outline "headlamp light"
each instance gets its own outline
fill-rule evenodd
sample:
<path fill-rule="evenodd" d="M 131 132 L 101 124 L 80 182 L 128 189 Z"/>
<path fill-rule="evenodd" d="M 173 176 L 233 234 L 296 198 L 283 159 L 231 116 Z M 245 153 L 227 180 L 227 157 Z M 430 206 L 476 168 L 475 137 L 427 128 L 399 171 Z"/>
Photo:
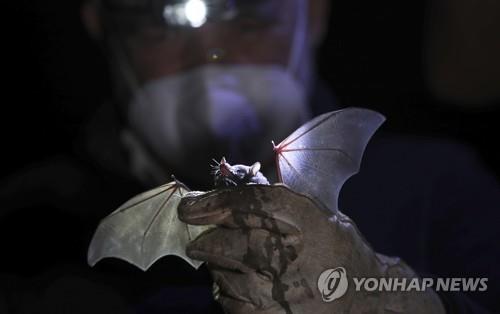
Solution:
<path fill-rule="evenodd" d="M 124 23 L 132 23 L 140 25 L 142 21 L 146 21 L 153 22 L 158 25 L 160 23 L 166 26 L 198 28 L 210 20 L 228 20 L 237 16 L 237 9 L 236 0 L 102 0 L 102 7 L 106 16 Z"/>

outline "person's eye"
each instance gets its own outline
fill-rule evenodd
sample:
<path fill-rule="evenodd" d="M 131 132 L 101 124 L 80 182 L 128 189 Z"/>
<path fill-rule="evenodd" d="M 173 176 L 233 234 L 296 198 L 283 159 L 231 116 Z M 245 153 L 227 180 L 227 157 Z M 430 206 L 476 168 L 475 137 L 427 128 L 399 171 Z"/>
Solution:
<path fill-rule="evenodd" d="M 276 21 L 272 19 L 267 19 L 263 17 L 261 17 L 250 15 L 242 15 L 235 19 L 234 23 L 237 25 L 238 29 L 242 30 L 243 31 L 255 31 L 264 30 L 269 28 L 275 25 Z"/>
<path fill-rule="evenodd" d="M 177 40 L 189 36 L 189 32 L 183 28 L 179 27 L 157 26 L 159 27 L 153 27 L 143 28 L 134 34 L 132 38 L 144 44 L 155 44 L 163 42 L 166 40 L 170 41 L 173 43 Z"/>
<path fill-rule="evenodd" d="M 166 32 L 166 28 L 158 27 L 145 27 L 139 30 L 138 34 L 139 36 L 145 39 L 152 40 L 159 40 L 165 38 Z"/>

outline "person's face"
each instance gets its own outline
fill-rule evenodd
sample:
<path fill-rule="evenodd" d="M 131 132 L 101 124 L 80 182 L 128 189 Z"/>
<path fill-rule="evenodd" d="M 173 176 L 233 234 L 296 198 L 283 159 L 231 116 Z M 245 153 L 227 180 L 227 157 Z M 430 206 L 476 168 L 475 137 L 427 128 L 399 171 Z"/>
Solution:
<path fill-rule="evenodd" d="M 198 182 L 202 180 L 206 163 L 214 156 L 227 156 L 238 163 L 270 160 L 272 150 L 266 145 L 273 138 L 282 138 L 291 132 L 307 116 L 306 88 L 293 71 L 286 71 L 293 48 L 301 49 L 300 57 L 309 55 L 314 45 L 320 41 L 327 10 L 328 0 L 234 0 L 244 6 L 233 18 L 225 20 L 210 20 L 198 28 L 173 26 L 165 22 L 161 7 L 154 15 L 140 14 L 140 10 L 128 10 L 129 15 L 116 15 L 116 10 L 101 15 L 97 14 L 97 7 L 90 2 L 84 7 L 83 16 L 88 28 L 96 38 L 102 38 L 112 50 L 110 54 L 116 87 L 115 96 L 124 117 L 124 123 L 136 133 L 149 151 L 153 152 L 165 168 Z M 125 3 L 147 3 L 147 0 L 92 0 Z M 210 62 L 222 65 L 217 67 L 200 68 Z M 305 57 L 300 66 L 310 66 L 310 60 Z M 305 46 L 293 47 L 297 37 Z M 183 73 L 192 69 L 201 70 L 190 72 L 201 76 Z M 266 66 L 256 67 L 255 65 L 277 65 L 283 68 Z M 233 65 L 251 65 L 237 68 Z M 126 53 L 126 63 L 122 59 Z"/>
<path fill-rule="evenodd" d="M 256 4 L 254 8 L 250 9 L 233 19 L 228 21 L 209 22 L 198 28 L 182 28 L 155 26 L 148 26 L 125 38 L 125 43 L 130 52 L 131 61 L 141 83 L 142 82 L 184 71 L 207 63 L 256 64 L 276 64 L 286 66 L 291 49 L 294 34 L 297 11 L 295 1 L 285 0 L 271 0 L 261 4 Z"/>
<path fill-rule="evenodd" d="M 238 15 L 234 18 L 229 20 L 208 21 L 200 27 L 177 27 L 155 22 L 129 23 L 134 26 L 127 27 L 128 21 L 114 22 L 116 34 L 126 49 L 132 67 L 140 83 L 185 71 L 208 63 L 231 64 L 272 64 L 286 67 L 291 53 L 299 14 L 306 14 L 300 10 L 297 0 L 240 0 L 235 2 L 250 3 L 242 5 Z M 308 26 L 307 43 L 314 42 L 323 28 L 317 26 L 323 24 L 325 7 L 324 1 L 317 0 L 307 3 L 311 22 Z M 307 32 L 306 28 L 298 31 Z"/>

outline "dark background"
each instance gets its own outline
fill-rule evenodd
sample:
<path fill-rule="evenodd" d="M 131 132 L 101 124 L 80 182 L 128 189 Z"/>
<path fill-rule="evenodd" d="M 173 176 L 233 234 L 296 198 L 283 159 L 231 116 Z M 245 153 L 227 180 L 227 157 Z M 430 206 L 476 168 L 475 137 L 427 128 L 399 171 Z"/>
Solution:
<path fill-rule="evenodd" d="M 493 104 L 487 107 L 464 108 L 438 100 L 430 93 L 426 83 L 423 62 L 423 42 L 427 12 L 426 1 L 416 0 L 379 2 L 364 0 L 357 1 L 333 0 L 330 33 L 320 52 L 320 74 L 334 90 L 340 103 L 345 106 L 361 106 L 376 109 L 388 117 L 385 129 L 401 133 L 434 137 L 443 137 L 462 142 L 477 149 L 487 166 L 500 177 L 500 153 L 498 148 L 499 120 L 500 106 Z M 3 41 L 4 63 L 2 70 L 4 81 L 2 112 L 0 116 L 0 140 L 3 146 L 0 167 L 0 182 L 8 176 L 54 155 L 72 150 L 77 134 L 99 105 L 110 98 L 110 87 L 105 59 L 98 45 L 88 37 L 80 20 L 80 0 L 18 0 L 4 4 L 2 18 L 5 23 Z M 59 212 L 34 214 L 32 209 L 29 213 L 16 213 L 15 218 L 24 219 L 28 214 L 31 220 L 23 226 L 33 233 L 43 232 L 45 237 L 55 242 L 78 246 L 70 236 L 82 233 L 77 224 L 51 228 L 68 217 L 59 218 Z M 66 253 L 48 251 L 45 247 L 29 247 L 30 240 L 21 240 L 24 230 L 9 230 L 1 233 L 11 245 L 0 249 L 11 254 L 22 252 L 22 256 L 35 255 L 61 255 Z M 28 277 L 47 265 L 36 265 L 28 258 L 20 264 L 13 265 L 7 254 L 1 254 L 6 266 L 1 272 L 17 271 Z M 13 293 L 20 304 L 27 303 L 35 293 L 28 284 L 28 295 L 16 296 L 17 286 L 24 288 L 23 282 L 15 278 Z M 166 269 L 170 265 L 158 264 L 155 269 L 166 278 L 175 270 L 188 268 L 186 264 L 178 262 L 179 266 Z M 128 265 L 122 266 L 128 277 L 145 278 L 147 283 L 155 281 Z M 51 226 L 40 225 L 39 221 L 51 221 Z M 58 241 L 62 232 L 68 239 Z M 65 272 L 62 266 L 56 271 Z M 83 286 L 77 281 L 74 286 Z M 80 257 L 69 256 L 75 260 Z M 148 271 L 147 276 L 154 276 Z"/>
<path fill-rule="evenodd" d="M 319 68 L 323 78 L 335 89 L 338 98 L 343 105 L 371 107 L 380 111 L 389 118 L 385 128 L 398 132 L 456 139 L 476 148 L 489 167 L 500 175 L 500 155 L 497 148 L 499 142 L 498 105 L 479 110 L 464 110 L 436 100 L 429 92 L 425 83 L 422 62 L 422 46 L 426 12 L 425 1 L 413 1 L 391 2 L 363 1 L 333 1 L 331 28 L 326 42 L 320 53 L 321 61 Z M 0 139 L 3 147 L 0 177 L 13 173 L 31 163 L 43 159 L 56 152 L 63 152 L 72 148 L 72 139 L 97 106 L 110 96 L 106 64 L 99 47 L 87 35 L 80 21 L 79 9 L 80 1 L 55 0 L 51 1 L 33 0 L 19 0 L 4 9 L 3 19 L 7 21 L 3 43 L 4 56 L 3 77 L 7 84 L 4 90 L 1 119 Z"/>

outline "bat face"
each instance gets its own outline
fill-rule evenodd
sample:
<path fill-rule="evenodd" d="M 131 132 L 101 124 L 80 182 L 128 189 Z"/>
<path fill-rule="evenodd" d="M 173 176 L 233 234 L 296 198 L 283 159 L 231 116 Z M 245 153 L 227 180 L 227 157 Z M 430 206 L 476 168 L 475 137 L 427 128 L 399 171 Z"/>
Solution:
<path fill-rule="evenodd" d="M 248 181 L 247 178 L 250 174 L 250 169 L 251 167 L 243 165 L 235 165 L 233 166 L 226 161 L 224 157 L 220 162 L 216 162 L 216 164 L 212 166 L 215 183 L 216 186 L 236 186 L 244 184 Z"/>
<path fill-rule="evenodd" d="M 241 165 L 230 165 L 223 156 L 221 162 L 216 162 L 214 159 L 215 165 L 212 165 L 215 184 L 216 187 L 230 186 L 234 186 L 243 185 L 251 183 L 264 184 L 268 184 L 267 179 L 259 172 L 260 168 L 260 163 L 256 163 L 251 166 Z"/>

